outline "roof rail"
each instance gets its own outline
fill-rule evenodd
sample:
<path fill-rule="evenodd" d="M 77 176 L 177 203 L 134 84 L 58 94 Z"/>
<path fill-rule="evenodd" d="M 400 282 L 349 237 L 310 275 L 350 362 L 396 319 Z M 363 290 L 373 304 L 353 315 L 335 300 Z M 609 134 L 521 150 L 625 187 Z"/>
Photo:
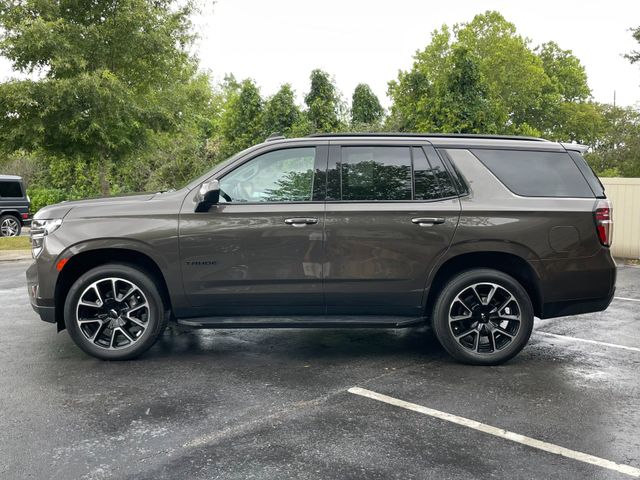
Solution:
<path fill-rule="evenodd" d="M 571 143 L 561 142 L 560 143 L 566 150 L 579 152 L 579 153 L 583 154 L 587 152 L 589 150 L 589 146 L 575 143 Z"/>
<path fill-rule="evenodd" d="M 449 138 L 487 139 L 512 140 L 518 140 L 544 142 L 548 142 L 548 140 L 542 138 L 527 136 L 503 135 L 477 134 L 453 133 L 392 133 L 388 132 L 370 133 L 355 132 L 353 133 L 319 133 L 308 135 L 308 137 L 426 137 Z"/>

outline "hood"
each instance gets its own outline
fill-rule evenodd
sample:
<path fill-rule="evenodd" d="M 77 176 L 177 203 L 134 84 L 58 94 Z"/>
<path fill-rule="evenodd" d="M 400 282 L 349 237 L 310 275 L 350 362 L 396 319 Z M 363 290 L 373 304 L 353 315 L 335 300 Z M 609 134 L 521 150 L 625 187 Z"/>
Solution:
<path fill-rule="evenodd" d="M 95 206 L 97 207 L 115 205 L 123 205 L 151 200 L 157 193 L 147 193 L 145 194 L 135 194 L 120 196 L 95 198 L 82 200 L 66 201 L 43 208 L 36 213 L 33 218 L 36 220 L 42 219 L 59 218 L 63 218 L 74 208 L 90 207 Z"/>

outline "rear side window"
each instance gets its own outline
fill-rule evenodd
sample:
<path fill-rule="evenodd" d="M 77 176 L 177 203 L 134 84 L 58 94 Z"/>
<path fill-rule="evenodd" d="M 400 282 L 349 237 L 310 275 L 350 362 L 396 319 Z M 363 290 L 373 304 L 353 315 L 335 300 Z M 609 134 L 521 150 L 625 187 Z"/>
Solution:
<path fill-rule="evenodd" d="M 584 176 L 596 197 L 601 198 L 605 198 L 605 192 L 604 187 L 589 165 L 579 152 L 569 151 L 569 154 L 576 164 Z"/>
<path fill-rule="evenodd" d="M 457 193 L 451 182 L 449 175 L 439 157 L 435 155 L 428 160 L 423 148 L 413 147 L 414 187 L 414 200 L 430 200 L 455 196 Z"/>
<path fill-rule="evenodd" d="M 412 200 L 412 190 L 411 155 L 409 147 L 343 147 L 341 158 L 341 200 L 379 201 L 390 200 Z"/>
<path fill-rule="evenodd" d="M 0 197 L 19 198 L 23 197 L 21 186 L 19 182 L 6 182 L 0 181 Z"/>
<path fill-rule="evenodd" d="M 508 188 L 517 195 L 535 197 L 568 197 L 591 198 L 595 196 L 585 178 L 568 153 L 563 152 L 474 149 L 471 152 Z"/>

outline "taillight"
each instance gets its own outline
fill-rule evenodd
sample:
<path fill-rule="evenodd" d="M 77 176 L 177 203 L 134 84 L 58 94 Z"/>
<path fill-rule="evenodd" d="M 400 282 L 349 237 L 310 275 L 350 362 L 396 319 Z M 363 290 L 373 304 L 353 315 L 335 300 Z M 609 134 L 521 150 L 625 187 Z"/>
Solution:
<path fill-rule="evenodd" d="M 612 241 L 613 229 L 613 219 L 612 206 L 610 200 L 599 200 L 594 211 L 594 217 L 597 233 L 601 244 L 605 246 L 610 246 Z"/>

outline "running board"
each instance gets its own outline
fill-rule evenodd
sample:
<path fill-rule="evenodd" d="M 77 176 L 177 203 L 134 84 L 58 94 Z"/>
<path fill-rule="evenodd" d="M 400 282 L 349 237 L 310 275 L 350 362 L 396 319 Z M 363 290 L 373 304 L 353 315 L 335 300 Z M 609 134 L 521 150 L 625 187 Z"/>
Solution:
<path fill-rule="evenodd" d="M 195 328 L 402 328 L 416 325 L 426 322 L 425 317 L 372 316 L 321 316 L 291 316 L 283 317 L 267 316 L 263 317 L 249 316 L 221 316 L 180 319 L 176 320 L 179 325 Z"/>

